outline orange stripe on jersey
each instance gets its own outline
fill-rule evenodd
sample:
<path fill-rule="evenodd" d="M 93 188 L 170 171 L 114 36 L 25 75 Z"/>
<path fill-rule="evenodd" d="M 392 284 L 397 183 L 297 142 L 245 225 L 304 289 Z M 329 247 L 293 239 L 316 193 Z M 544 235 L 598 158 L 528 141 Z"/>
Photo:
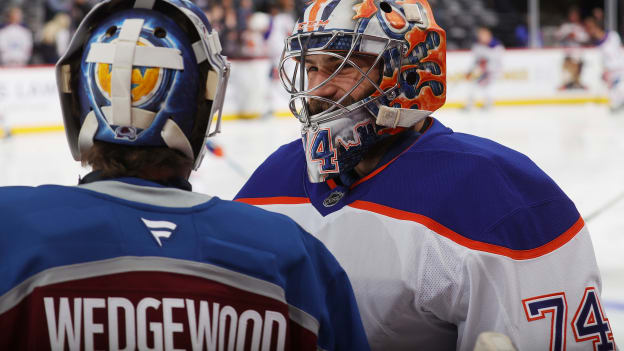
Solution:
<path fill-rule="evenodd" d="M 462 246 L 475 250 L 506 256 L 516 260 L 525 260 L 539 257 L 554 251 L 570 241 L 585 225 L 584 221 L 581 216 L 573 226 L 553 240 L 537 248 L 526 250 L 516 250 L 493 244 L 485 243 L 467 238 L 459 234 L 430 218 L 422 215 L 405 211 L 366 201 L 358 200 L 349 205 L 351 207 L 376 213 L 401 220 L 406 220 L 420 223 L 436 233 L 445 237 Z"/>
<path fill-rule="evenodd" d="M 266 198 L 241 198 L 234 200 L 236 201 L 253 205 L 263 205 L 284 204 L 299 204 L 310 203 L 310 199 L 303 197 L 268 197 Z"/>
<path fill-rule="evenodd" d="M 330 189 L 331 190 L 335 189 L 337 186 L 336 182 L 335 181 L 335 180 L 330 178 L 330 179 L 327 180 L 326 183 Z"/>
<path fill-rule="evenodd" d="M 308 31 L 312 31 L 314 30 L 316 18 L 321 7 L 324 3 L 328 1 L 329 0 L 316 0 L 312 6 L 309 16 L 308 21 L 309 25 L 308 26 Z"/>

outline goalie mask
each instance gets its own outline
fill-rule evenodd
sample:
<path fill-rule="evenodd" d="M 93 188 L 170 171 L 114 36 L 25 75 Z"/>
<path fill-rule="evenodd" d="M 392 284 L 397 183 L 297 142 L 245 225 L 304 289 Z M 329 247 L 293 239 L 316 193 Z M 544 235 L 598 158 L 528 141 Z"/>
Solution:
<path fill-rule="evenodd" d="M 67 52 L 57 63 L 56 70 L 66 134 L 74 159 L 81 160 L 81 155 L 90 148 L 95 140 L 111 143 L 136 146 L 165 146 L 179 151 L 194 161 L 194 169 L 198 169 L 205 151 L 205 138 L 220 132 L 221 111 L 230 66 L 220 53 L 221 49 L 218 37 L 203 13 L 191 2 L 184 0 L 107 0 L 96 5 L 83 21 L 74 36 Z"/>
<path fill-rule="evenodd" d="M 320 182 L 354 168 L 366 152 L 385 136 L 397 133 L 416 124 L 444 104 L 446 93 L 446 34 L 435 22 L 432 11 L 426 0 L 385 1 L 367 0 L 358 3 L 344 0 L 313 0 L 308 2 L 303 17 L 297 22 L 293 34 L 287 40 L 280 66 L 280 78 L 286 90 L 291 94 L 290 109 L 302 124 L 302 138 L 307 160 L 308 175 L 311 182 Z M 348 77 L 354 82 L 344 92 L 329 88 L 338 80 Z M 319 65 L 328 65 L 332 68 L 318 79 Z"/>

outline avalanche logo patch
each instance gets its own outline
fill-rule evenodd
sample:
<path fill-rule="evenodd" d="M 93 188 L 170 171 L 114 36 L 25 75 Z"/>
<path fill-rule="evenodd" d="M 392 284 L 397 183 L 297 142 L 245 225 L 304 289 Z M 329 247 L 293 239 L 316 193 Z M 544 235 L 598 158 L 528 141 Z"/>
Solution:
<path fill-rule="evenodd" d="M 166 221 L 154 221 L 141 218 L 141 219 L 152 235 L 161 248 L 162 246 L 161 238 L 167 239 L 170 237 L 177 227 L 178 226 L 174 223 Z"/>
<path fill-rule="evenodd" d="M 158 90 L 163 80 L 163 69 L 156 67 L 133 67 L 131 78 L 131 88 L 132 106 L 139 106 L 149 101 L 155 94 Z M 103 96 L 110 101 L 111 97 L 112 64 L 102 63 L 98 63 L 95 68 L 95 79 L 98 89 Z M 154 46 L 147 40 L 143 38 L 139 38 L 136 46 Z"/>

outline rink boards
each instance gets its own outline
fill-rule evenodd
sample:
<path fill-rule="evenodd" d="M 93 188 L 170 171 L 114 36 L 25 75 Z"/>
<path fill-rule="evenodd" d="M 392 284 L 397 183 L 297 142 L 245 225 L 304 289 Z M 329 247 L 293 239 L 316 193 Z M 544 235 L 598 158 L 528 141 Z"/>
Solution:
<path fill-rule="evenodd" d="M 498 106 L 594 103 L 603 104 L 607 102 L 606 89 L 601 79 L 602 66 L 599 52 L 595 49 L 573 49 L 507 50 L 503 58 L 503 70 L 501 76 L 490 89 L 494 103 Z M 36 66 L 20 68 L 0 68 L 0 112 L 5 124 L 12 128 L 16 134 L 61 129 L 60 108 L 58 100 L 53 66 Z M 278 81 L 271 80 L 270 73 L 273 66 L 269 59 L 260 58 L 249 60 L 234 60 L 224 110 L 224 119 L 254 118 L 269 114 L 289 116 L 288 97 Z M 478 103 L 484 98 L 482 89 L 474 86 L 465 76 L 474 64 L 474 58 L 469 51 L 448 52 L 447 61 L 447 103 L 444 108 L 458 108 L 463 107 L 471 91 L 481 92 L 474 96 Z M 566 74 L 563 65 L 566 56 L 582 60 L 583 66 L 579 82 L 586 89 L 563 90 Z"/>

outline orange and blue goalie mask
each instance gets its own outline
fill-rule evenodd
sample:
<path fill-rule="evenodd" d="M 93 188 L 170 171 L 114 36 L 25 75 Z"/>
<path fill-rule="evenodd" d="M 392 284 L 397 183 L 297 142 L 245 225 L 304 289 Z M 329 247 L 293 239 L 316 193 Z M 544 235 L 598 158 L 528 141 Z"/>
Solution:
<path fill-rule="evenodd" d="M 321 182 L 354 168 L 365 153 L 385 136 L 399 132 L 414 125 L 442 106 L 446 96 L 446 34 L 436 23 L 430 6 L 425 0 L 387 1 L 367 0 L 357 3 L 344 0 L 315 0 L 308 2 L 303 16 L 297 23 L 291 36 L 287 39 L 280 67 L 280 75 L 283 86 L 291 94 L 290 109 L 302 124 L 302 137 L 307 159 L 310 182 Z M 333 60 L 334 71 L 324 75 L 322 80 L 316 79 L 312 82 L 306 71 L 312 61 L 318 64 L 319 60 Z M 325 88 L 345 76 L 347 69 L 352 77 L 352 86 L 342 90 L 340 94 L 327 95 Z M 357 57 L 369 57 L 364 66 Z"/>

